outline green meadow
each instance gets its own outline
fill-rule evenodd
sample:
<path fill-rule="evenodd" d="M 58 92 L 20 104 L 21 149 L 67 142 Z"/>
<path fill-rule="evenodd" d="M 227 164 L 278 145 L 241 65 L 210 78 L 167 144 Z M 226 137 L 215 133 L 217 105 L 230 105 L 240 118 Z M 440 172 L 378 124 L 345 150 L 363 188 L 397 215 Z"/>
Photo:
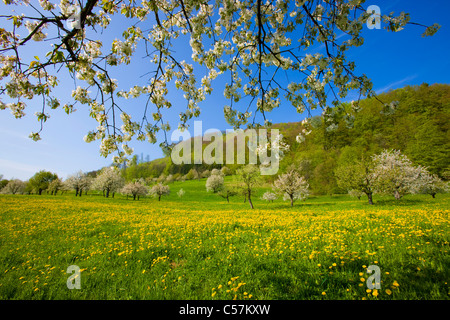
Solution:
<path fill-rule="evenodd" d="M 114 198 L 106 198 L 92 192 L 77 198 L 71 193 L 60 195 L 0 195 L 0 299 L 235 299 L 240 300 L 289 299 L 384 299 L 449 299 L 449 194 L 440 194 L 434 199 L 428 195 L 409 195 L 400 200 L 374 195 L 374 206 L 369 206 L 365 198 L 357 199 L 344 195 L 310 197 L 304 201 L 297 201 L 291 209 L 289 203 L 279 199 L 270 204 L 260 199 L 266 189 L 262 185 L 253 201 L 256 209 L 252 210 L 242 196 L 231 197 L 229 203 L 218 195 L 206 192 L 205 179 L 170 183 L 171 193 L 160 200 L 144 196 L 138 202 L 117 193 Z M 368 266 L 379 266 L 380 289 L 368 288 Z M 80 289 L 69 289 L 67 283 L 70 276 L 78 276 Z M 67 273 L 68 266 L 78 266 L 79 274 Z M 176 192 L 182 187 L 186 194 L 180 199 Z"/>

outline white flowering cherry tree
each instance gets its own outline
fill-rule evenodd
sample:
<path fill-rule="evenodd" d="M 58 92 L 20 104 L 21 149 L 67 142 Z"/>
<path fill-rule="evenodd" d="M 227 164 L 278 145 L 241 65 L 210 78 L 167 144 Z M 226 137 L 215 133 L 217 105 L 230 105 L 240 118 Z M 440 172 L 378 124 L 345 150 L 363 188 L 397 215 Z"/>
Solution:
<path fill-rule="evenodd" d="M 223 108 L 225 118 L 232 127 L 269 125 L 265 114 L 280 106 L 282 94 L 299 114 L 320 107 L 325 108 L 329 97 L 335 105 L 351 90 L 358 90 L 361 96 L 373 96 L 372 85 L 366 74 L 355 74 L 355 63 L 346 58 L 347 50 L 364 44 L 361 32 L 369 17 L 363 0 L 281 0 L 275 1 L 251 0 L 149 0 L 138 1 L 124 0 L 3 0 L 0 33 L 0 109 L 9 109 L 17 119 L 23 117 L 33 98 L 42 100 L 42 110 L 35 113 L 41 128 L 29 136 L 39 141 L 41 132 L 53 109 L 62 108 L 69 114 L 75 111 L 76 105 L 87 105 L 98 126 L 85 135 L 86 142 L 101 140 L 100 151 L 103 156 L 114 155 L 114 160 L 119 163 L 134 152 L 129 143 L 134 138 L 156 143 L 158 131 L 165 133 L 172 128 L 165 118 L 165 109 L 173 107 L 168 89 L 172 84 L 184 95 L 185 109 L 180 114 L 179 128 L 186 129 L 188 120 L 201 114 L 200 105 L 213 90 L 213 82 L 219 75 L 228 80 L 223 92 L 230 103 Z M 120 82 L 110 76 L 118 67 L 124 73 L 140 47 L 145 49 L 147 61 L 141 75 L 147 75 L 147 83 L 127 83 L 125 89 L 119 89 Z M 75 80 L 71 101 L 63 102 L 53 93 L 61 78 L 69 76 Z M 403 12 L 397 16 L 390 14 L 382 17 L 385 28 L 391 31 L 400 31 L 407 23 L 411 24 L 409 15 Z M 145 96 L 147 101 L 142 108 L 140 117 L 133 120 L 122 99 L 134 98 Z M 112 31 L 120 36 L 109 42 L 102 41 L 102 35 L 108 32 L 113 19 L 122 21 L 123 32 Z M 303 53 L 317 43 L 324 46 L 324 53 Z M 190 44 L 191 56 L 186 56 L 186 50 L 176 50 L 176 43 Z M 426 27 L 424 36 L 432 35 L 439 29 L 439 25 L 421 26 Z M 47 52 L 42 55 L 30 55 L 29 51 L 37 46 Z M 168 147 L 167 137 L 161 146 Z"/>
<path fill-rule="evenodd" d="M 428 176 L 428 172 L 426 168 L 422 166 L 415 166 L 407 156 L 403 154 L 398 150 L 384 150 L 379 154 L 377 154 L 372 157 L 373 167 L 371 171 L 374 188 L 377 193 L 394 195 L 395 199 L 398 200 L 407 194 L 414 193 L 418 193 L 423 187 L 424 181 L 424 176 Z"/>
<path fill-rule="evenodd" d="M 64 183 L 68 189 L 72 189 L 75 190 L 75 196 L 80 196 L 81 198 L 83 190 L 88 190 L 92 182 L 91 178 L 89 178 L 86 174 L 81 171 L 78 171 L 78 172 L 74 174 L 69 176 Z"/>
<path fill-rule="evenodd" d="M 121 176 L 119 170 L 115 167 L 104 167 L 101 171 L 96 178 L 92 181 L 92 189 L 98 190 L 102 191 L 104 196 L 108 198 L 111 193 L 113 198 L 115 193 L 115 192 L 119 191 L 124 185 L 124 180 Z"/>
<path fill-rule="evenodd" d="M 273 202 L 273 201 L 278 199 L 278 197 L 275 193 L 268 191 L 266 192 L 265 192 L 261 198 L 261 199 L 266 201 L 274 203 Z"/>
<path fill-rule="evenodd" d="M 206 186 L 207 192 L 211 192 L 216 193 L 221 190 L 224 186 L 224 177 L 220 174 L 216 174 L 208 177 L 208 178 L 206 181 Z"/>
<path fill-rule="evenodd" d="M 139 199 L 140 196 L 144 196 L 148 193 L 148 189 L 145 185 L 144 181 L 140 180 L 137 180 L 126 184 L 125 185 L 121 190 L 121 194 L 122 193 L 128 196 L 129 195 L 133 196 L 133 200 Z"/>
<path fill-rule="evenodd" d="M 159 201 L 160 201 L 162 196 L 165 196 L 170 194 L 170 187 L 161 183 L 158 183 L 153 186 L 152 187 L 149 192 L 150 192 L 150 195 L 156 198 L 157 196 L 158 200 Z"/>
<path fill-rule="evenodd" d="M 273 190 L 282 195 L 283 195 L 283 200 L 290 200 L 291 208 L 293 205 L 296 199 L 305 200 L 309 195 L 309 185 L 305 178 L 301 176 L 296 170 L 291 170 L 285 174 L 279 175 L 278 179 L 274 181 Z"/>

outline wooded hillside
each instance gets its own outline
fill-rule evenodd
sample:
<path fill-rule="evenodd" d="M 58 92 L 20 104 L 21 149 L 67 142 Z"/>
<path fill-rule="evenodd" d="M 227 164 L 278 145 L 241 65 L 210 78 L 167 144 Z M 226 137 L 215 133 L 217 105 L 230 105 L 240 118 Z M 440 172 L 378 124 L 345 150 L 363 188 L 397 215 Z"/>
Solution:
<path fill-rule="evenodd" d="M 280 164 L 280 173 L 285 171 L 289 166 L 294 166 L 306 177 L 314 194 L 328 194 L 344 192 L 337 185 L 334 172 L 337 166 L 364 157 L 368 157 L 385 149 L 399 149 L 415 163 L 428 167 L 431 172 L 437 174 L 448 181 L 450 166 L 450 85 L 440 84 L 417 86 L 409 86 L 381 94 L 375 98 L 366 99 L 359 102 L 347 103 L 325 110 L 322 115 L 312 118 L 306 125 L 299 122 L 274 124 L 272 128 L 278 128 L 290 146 L 290 150 Z M 127 181 L 140 178 L 150 179 L 169 174 L 179 177 L 188 173 L 194 165 L 173 165 L 169 156 L 149 162 L 137 163 L 136 156 L 131 165 L 122 170 Z M 198 172 L 222 167 L 219 165 L 210 165 L 202 164 L 195 167 Z M 239 165 L 227 165 L 233 172 Z M 276 178 L 268 176 L 269 181 Z"/>

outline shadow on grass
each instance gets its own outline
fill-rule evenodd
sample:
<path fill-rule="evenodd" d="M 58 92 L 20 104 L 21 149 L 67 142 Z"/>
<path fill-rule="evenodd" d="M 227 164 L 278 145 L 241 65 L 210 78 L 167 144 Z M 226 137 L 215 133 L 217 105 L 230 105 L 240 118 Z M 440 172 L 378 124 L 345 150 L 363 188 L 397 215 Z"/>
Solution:
<path fill-rule="evenodd" d="M 374 201 L 374 206 L 405 206 L 418 205 L 426 203 L 426 201 L 419 199 L 402 199 L 398 200 L 394 199 L 386 200 L 382 199 L 384 200 L 380 200 Z"/>
<path fill-rule="evenodd" d="M 334 202 L 321 202 L 319 203 L 294 203 L 294 207 L 291 207 L 289 203 L 281 204 L 276 204 L 269 206 L 264 206 L 264 210 L 281 210 L 279 209 L 285 210 L 289 210 L 289 209 L 293 210 L 304 209 L 321 207 L 326 206 L 333 206 L 338 204 Z"/>

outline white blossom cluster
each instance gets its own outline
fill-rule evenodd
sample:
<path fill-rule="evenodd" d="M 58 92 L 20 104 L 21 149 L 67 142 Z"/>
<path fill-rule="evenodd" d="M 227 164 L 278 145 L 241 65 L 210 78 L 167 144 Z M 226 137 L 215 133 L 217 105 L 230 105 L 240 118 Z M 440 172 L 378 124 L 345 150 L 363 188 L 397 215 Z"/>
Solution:
<path fill-rule="evenodd" d="M 165 195 L 169 195 L 170 193 L 170 187 L 161 183 L 157 183 L 149 190 L 149 194 L 153 197 L 157 197 L 160 202 L 161 197 Z"/>
<path fill-rule="evenodd" d="M 299 175 L 298 171 L 291 170 L 286 173 L 279 176 L 277 180 L 275 180 L 273 188 L 276 192 L 283 195 L 283 201 L 290 200 L 292 207 L 295 200 L 302 200 L 306 199 L 309 195 L 309 185 L 305 178 Z"/>
<path fill-rule="evenodd" d="M 224 179 L 223 175 L 220 170 L 214 168 L 210 175 L 206 181 L 206 188 L 208 192 L 211 192 L 216 193 L 224 188 Z"/>
<path fill-rule="evenodd" d="M 269 191 L 265 192 L 261 198 L 263 200 L 265 200 L 269 202 L 269 201 L 272 202 L 275 200 L 279 199 L 278 198 L 277 194 L 276 194 L 272 192 Z"/>
<path fill-rule="evenodd" d="M 100 173 L 92 182 L 92 189 L 103 191 L 107 197 L 112 193 L 120 191 L 124 184 L 124 180 L 120 174 L 119 170 L 115 167 L 105 167 Z"/>
<path fill-rule="evenodd" d="M 148 189 L 143 182 L 144 181 L 135 181 L 133 182 L 127 183 L 120 191 L 122 194 L 129 195 L 133 196 L 134 200 L 136 197 L 143 196 L 147 194 L 149 190 Z"/>
<path fill-rule="evenodd" d="M 283 135 L 281 134 L 276 134 L 275 136 L 271 138 L 270 142 L 264 143 L 260 142 L 256 148 L 255 147 L 255 151 L 258 156 L 266 155 L 270 152 L 269 151 L 274 153 L 274 156 L 276 160 L 281 160 L 284 156 L 287 151 L 289 151 L 290 147 L 287 143 L 283 141 Z"/>
<path fill-rule="evenodd" d="M 430 174 L 426 168 L 420 165 L 415 166 L 408 157 L 403 154 L 398 150 L 385 150 L 381 153 L 373 156 L 373 168 L 371 171 L 371 178 L 373 182 L 374 188 L 377 193 L 394 195 L 396 199 L 402 198 L 405 194 L 414 193 L 424 193 L 435 194 L 438 192 L 444 192 L 448 190 L 448 184 L 446 184 L 435 175 Z"/>

